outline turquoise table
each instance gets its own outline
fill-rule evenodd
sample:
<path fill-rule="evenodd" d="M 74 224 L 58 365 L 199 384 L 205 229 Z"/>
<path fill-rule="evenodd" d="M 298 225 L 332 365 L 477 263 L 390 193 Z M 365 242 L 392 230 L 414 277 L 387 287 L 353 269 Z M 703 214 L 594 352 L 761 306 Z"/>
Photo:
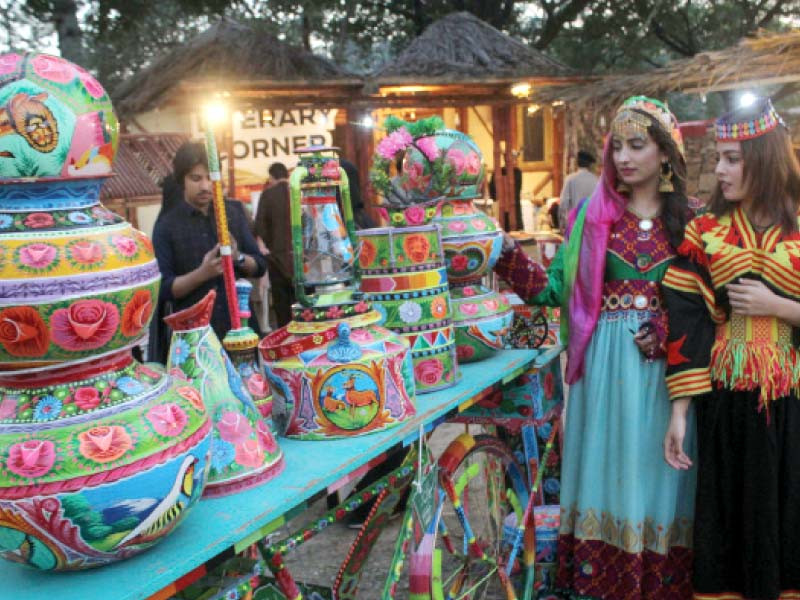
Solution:
<path fill-rule="evenodd" d="M 95 598 L 114 600 L 141 600 L 158 593 L 159 599 L 168 597 L 173 582 L 202 567 L 206 561 L 231 548 L 240 549 L 279 527 L 288 519 L 306 508 L 308 501 L 328 489 L 336 489 L 380 458 L 386 451 L 399 444 L 409 444 L 419 437 L 420 425 L 427 431 L 444 421 L 447 415 L 471 405 L 496 386 L 509 381 L 531 367 L 544 365 L 559 354 L 560 347 L 543 350 L 508 350 L 482 362 L 461 367 L 462 379 L 458 385 L 450 389 L 417 397 L 418 415 L 403 425 L 388 431 L 349 440 L 304 442 L 280 438 L 279 442 L 285 453 L 286 467 L 281 475 L 260 487 L 228 497 L 202 501 L 175 532 L 155 547 L 134 558 L 96 570 L 72 573 L 43 573 L 0 560 L 0 600 L 91 600 Z"/>

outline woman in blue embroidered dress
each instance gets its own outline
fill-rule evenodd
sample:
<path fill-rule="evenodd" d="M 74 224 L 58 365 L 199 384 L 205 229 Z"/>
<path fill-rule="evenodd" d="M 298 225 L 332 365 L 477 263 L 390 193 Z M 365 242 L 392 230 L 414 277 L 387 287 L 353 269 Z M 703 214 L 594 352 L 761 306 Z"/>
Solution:
<path fill-rule="evenodd" d="M 689 214 L 683 181 L 685 170 L 680 134 L 675 118 L 660 101 L 635 96 L 624 103 L 618 112 L 605 148 L 603 174 L 593 195 L 570 214 L 569 236 L 548 271 L 549 281 L 544 292 L 531 285 L 530 263 L 519 247 L 507 245 L 495 269 L 530 304 L 562 305 L 562 340 L 568 339 L 567 381 L 571 386 L 566 418 L 562 475 L 558 586 L 571 597 L 615 600 L 691 598 L 690 574 L 694 485 L 693 471 L 677 473 L 663 463 L 661 441 L 671 413 L 664 380 L 664 343 L 666 336 L 666 316 L 662 307 L 660 282 L 679 245 Z"/>

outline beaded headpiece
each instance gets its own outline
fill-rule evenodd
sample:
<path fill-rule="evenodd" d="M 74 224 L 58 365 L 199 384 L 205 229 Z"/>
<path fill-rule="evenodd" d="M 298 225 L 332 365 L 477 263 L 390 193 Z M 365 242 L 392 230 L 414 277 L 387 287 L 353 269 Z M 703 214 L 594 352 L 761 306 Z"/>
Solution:
<path fill-rule="evenodd" d="M 739 141 L 751 139 L 766 134 L 781 125 L 787 127 L 784 122 L 773 106 L 769 98 L 765 98 L 744 114 L 742 110 L 730 112 L 716 120 L 716 141 Z M 745 114 L 749 114 L 750 118 L 743 118 Z"/>
<path fill-rule="evenodd" d="M 612 125 L 612 134 L 624 137 L 637 136 L 646 138 L 648 134 L 648 128 L 653 125 L 653 121 L 667 133 L 675 142 L 681 155 L 684 154 L 683 139 L 679 127 L 677 119 L 663 102 L 644 96 L 632 96 L 623 102 L 617 112 Z"/>

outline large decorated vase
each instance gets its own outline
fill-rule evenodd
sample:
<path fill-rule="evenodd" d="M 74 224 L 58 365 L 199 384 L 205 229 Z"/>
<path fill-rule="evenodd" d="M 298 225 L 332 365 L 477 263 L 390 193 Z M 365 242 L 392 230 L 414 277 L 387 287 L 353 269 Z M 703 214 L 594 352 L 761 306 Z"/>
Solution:
<path fill-rule="evenodd" d="M 273 397 L 272 420 L 280 435 L 309 440 L 349 437 L 384 430 L 398 425 L 415 414 L 412 359 L 408 340 L 379 325 L 383 318 L 358 288 L 361 276 L 355 257 L 356 238 L 353 225 L 347 177 L 339 165 L 334 148 L 311 148 L 301 153 L 300 162 L 289 181 L 292 194 L 292 226 L 297 304 L 292 307 L 293 319 L 287 326 L 265 337 L 258 346 Z M 338 211 L 337 194 L 341 199 L 344 216 Z"/>
<path fill-rule="evenodd" d="M 485 173 L 480 150 L 470 137 L 460 132 L 444 128 L 441 118 L 431 118 L 412 123 L 388 118 L 385 125 L 388 135 L 379 142 L 370 176 L 374 188 L 382 195 L 385 215 L 393 227 L 417 226 L 433 222 L 440 226 L 448 279 L 458 362 L 473 362 L 489 357 L 504 346 L 504 336 L 508 332 L 513 316 L 511 308 L 503 297 L 482 283 L 483 277 L 489 273 L 499 257 L 502 245 L 502 232 L 494 220 L 474 206 L 472 200 L 480 196 Z M 401 167 L 391 178 L 389 174 L 398 158 L 402 158 Z"/>
<path fill-rule="evenodd" d="M 0 54 L 0 557 L 45 570 L 88 569 L 132 556 L 155 544 L 180 524 L 201 495 L 206 481 L 211 428 L 203 401 L 190 387 L 172 380 L 158 367 L 138 364 L 130 353 L 145 335 L 157 296 L 160 277 L 149 239 L 98 203 L 103 177 L 110 175 L 118 137 L 118 126 L 107 93 L 88 72 L 60 58 L 44 55 Z"/>
<path fill-rule="evenodd" d="M 459 380 L 454 331 L 451 318 L 450 295 L 439 227 L 430 224 L 413 227 L 368 229 L 357 232 L 360 246 L 359 261 L 362 270 L 361 287 L 382 317 L 381 325 L 390 329 L 408 340 L 411 348 L 416 394 L 420 394 L 450 387 Z"/>

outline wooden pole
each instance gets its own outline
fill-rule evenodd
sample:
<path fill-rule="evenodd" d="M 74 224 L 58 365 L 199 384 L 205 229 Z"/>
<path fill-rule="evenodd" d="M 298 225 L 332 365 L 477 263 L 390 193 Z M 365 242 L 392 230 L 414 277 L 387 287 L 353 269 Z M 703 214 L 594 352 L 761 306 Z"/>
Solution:
<path fill-rule="evenodd" d="M 500 107 L 492 106 L 491 110 L 493 139 L 493 171 L 495 194 L 494 201 L 497 207 L 497 218 L 503 228 L 507 228 L 506 217 L 506 193 L 502 171 L 502 153 L 501 142 L 503 137 L 502 132 L 502 126 L 501 111 Z"/>
<path fill-rule="evenodd" d="M 522 223 L 518 223 L 517 215 L 516 200 L 517 194 L 515 172 L 514 170 L 516 162 L 514 151 L 516 150 L 516 125 L 515 112 L 518 108 L 514 105 L 505 106 L 506 112 L 506 132 L 507 138 L 505 163 L 507 167 L 506 169 L 508 196 L 509 226 L 511 230 L 517 230 L 522 229 Z"/>
<path fill-rule="evenodd" d="M 553 110 L 553 165 L 552 169 L 553 195 L 555 196 L 560 194 L 564 178 L 565 120 L 565 110 L 558 108 Z"/>

